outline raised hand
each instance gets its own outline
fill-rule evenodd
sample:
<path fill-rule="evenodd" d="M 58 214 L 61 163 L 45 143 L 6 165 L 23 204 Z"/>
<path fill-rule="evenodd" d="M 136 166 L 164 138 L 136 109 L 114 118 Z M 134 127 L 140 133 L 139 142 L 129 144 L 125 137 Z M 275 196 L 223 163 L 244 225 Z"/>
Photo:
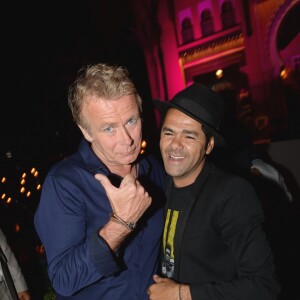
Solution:
<path fill-rule="evenodd" d="M 143 214 L 150 205 L 152 200 L 150 196 L 138 180 L 134 178 L 131 174 L 126 175 L 118 188 L 111 184 L 108 178 L 104 175 L 100 174 L 96 174 L 95 177 L 101 183 L 105 190 L 108 198 L 111 204 L 113 211 L 121 218 L 127 222 L 136 222 Z"/>

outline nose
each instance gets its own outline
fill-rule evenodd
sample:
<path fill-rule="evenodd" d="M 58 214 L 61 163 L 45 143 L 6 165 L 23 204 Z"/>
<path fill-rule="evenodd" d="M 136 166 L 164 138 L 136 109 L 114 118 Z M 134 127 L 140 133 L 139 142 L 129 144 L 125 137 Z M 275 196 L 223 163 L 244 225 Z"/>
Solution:
<path fill-rule="evenodd" d="M 121 132 L 121 136 L 120 134 L 121 141 L 125 144 L 130 146 L 132 145 L 134 141 L 125 126 L 123 128 L 122 126 Z"/>
<path fill-rule="evenodd" d="M 172 140 L 170 146 L 171 144 L 171 148 L 174 149 L 182 149 L 183 147 L 182 140 L 180 136 L 179 135 L 175 135 Z"/>

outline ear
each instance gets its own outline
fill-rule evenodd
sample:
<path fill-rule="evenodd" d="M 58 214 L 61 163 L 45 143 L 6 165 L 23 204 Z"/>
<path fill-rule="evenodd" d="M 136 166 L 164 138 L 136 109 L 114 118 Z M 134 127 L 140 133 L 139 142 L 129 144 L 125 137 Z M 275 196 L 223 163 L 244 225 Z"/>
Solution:
<path fill-rule="evenodd" d="M 90 134 L 88 130 L 84 128 L 80 125 L 77 126 L 80 128 L 80 129 L 83 135 L 88 142 L 92 142 L 94 140 L 92 136 Z"/>
<path fill-rule="evenodd" d="M 209 141 L 207 145 L 206 152 L 207 155 L 209 155 L 212 151 L 214 147 L 215 141 L 214 137 L 212 136 Z"/>

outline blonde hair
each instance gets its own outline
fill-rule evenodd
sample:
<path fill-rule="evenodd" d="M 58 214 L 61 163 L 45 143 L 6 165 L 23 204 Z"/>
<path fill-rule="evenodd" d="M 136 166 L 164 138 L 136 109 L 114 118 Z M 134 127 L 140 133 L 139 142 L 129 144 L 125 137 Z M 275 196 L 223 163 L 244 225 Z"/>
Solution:
<path fill-rule="evenodd" d="M 124 67 L 100 63 L 93 65 L 87 65 L 79 70 L 77 79 L 75 81 L 70 87 L 68 93 L 68 104 L 71 110 L 73 119 L 77 124 L 87 128 L 88 126 L 81 113 L 84 101 L 85 101 L 87 96 L 95 96 L 107 100 L 114 100 L 124 96 L 135 95 L 137 103 L 141 113 L 142 109 L 142 101 L 133 82 L 129 77 L 129 71 Z"/>

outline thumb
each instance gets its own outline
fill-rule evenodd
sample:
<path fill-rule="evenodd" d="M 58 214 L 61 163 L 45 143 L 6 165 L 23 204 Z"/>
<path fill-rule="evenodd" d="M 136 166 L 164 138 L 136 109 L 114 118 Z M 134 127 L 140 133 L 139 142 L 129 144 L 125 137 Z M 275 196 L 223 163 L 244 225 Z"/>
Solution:
<path fill-rule="evenodd" d="M 127 174 L 123 179 L 121 183 L 120 187 L 126 186 L 132 184 L 136 184 L 136 180 L 134 176 L 130 174 Z"/>
<path fill-rule="evenodd" d="M 157 275 L 154 275 L 153 278 L 154 282 L 157 283 L 164 281 L 163 280 L 163 278 Z"/>
<path fill-rule="evenodd" d="M 102 174 L 95 174 L 95 179 L 99 181 L 101 183 L 105 190 L 107 192 L 111 190 L 113 186 L 112 185 L 110 181 L 107 176 L 106 176 Z"/>

